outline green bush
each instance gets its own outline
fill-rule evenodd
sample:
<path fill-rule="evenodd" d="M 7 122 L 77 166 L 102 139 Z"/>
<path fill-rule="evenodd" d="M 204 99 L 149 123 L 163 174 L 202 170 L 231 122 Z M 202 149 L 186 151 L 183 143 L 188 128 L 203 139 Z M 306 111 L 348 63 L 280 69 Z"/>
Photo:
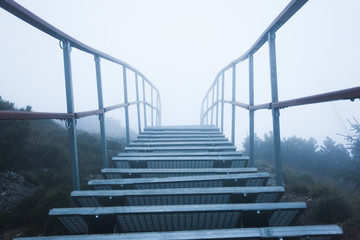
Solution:
<path fill-rule="evenodd" d="M 317 184 L 312 187 L 310 195 L 315 198 L 328 197 L 332 195 L 340 194 L 334 187 L 327 185 Z"/>
<path fill-rule="evenodd" d="M 308 174 L 301 174 L 303 175 L 298 176 L 296 180 L 308 186 L 312 186 L 316 183 L 315 182 L 312 176 Z"/>
<path fill-rule="evenodd" d="M 303 196 L 307 196 L 310 194 L 312 186 L 316 183 L 315 182 L 312 176 L 308 174 L 302 174 L 300 175 L 293 172 L 287 169 L 284 172 L 284 179 L 286 186 L 287 191 L 291 193 Z"/>
<path fill-rule="evenodd" d="M 338 194 L 332 194 L 327 197 L 319 199 L 314 205 L 312 214 L 315 220 L 321 223 L 329 224 L 342 222 L 348 220 L 352 215 L 352 209 L 353 209 L 346 196 Z"/>
<path fill-rule="evenodd" d="M 306 185 L 301 183 L 296 183 L 298 184 L 294 184 L 287 188 L 287 190 L 288 190 L 293 193 L 296 194 L 303 196 L 308 196 L 310 192 L 310 188 Z"/>
<path fill-rule="evenodd" d="M 22 201 L 9 213 L 0 214 L 0 230 L 7 228 L 15 228 L 26 225 L 33 229 L 32 235 L 44 234 L 52 229 L 56 229 L 59 224 L 48 216 L 48 212 L 51 208 L 58 207 L 68 207 L 72 205 L 70 194 L 72 186 L 72 175 L 68 135 L 68 131 L 62 126 L 51 120 L 8 121 L 3 119 L 0 123 L 0 167 L 1 171 L 11 171 L 22 174 L 26 181 L 38 187 L 36 192 Z M 80 182 L 82 189 L 87 188 L 88 175 L 99 174 L 102 167 L 102 157 L 100 136 L 95 134 L 90 134 L 82 131 L 78 131 L 77 136 Z M 107 138 L 109 157 L 124 149 L 124 141 L 119 139 L 111 139 Z M 31 111 L 31 107 L 27 107 L 26 110 L 14 108 L 14 104 L 3 100 L 0 95 L 0 110 L 8 110 Z M 112 163 L 109 158 L 110 167 Z"/>

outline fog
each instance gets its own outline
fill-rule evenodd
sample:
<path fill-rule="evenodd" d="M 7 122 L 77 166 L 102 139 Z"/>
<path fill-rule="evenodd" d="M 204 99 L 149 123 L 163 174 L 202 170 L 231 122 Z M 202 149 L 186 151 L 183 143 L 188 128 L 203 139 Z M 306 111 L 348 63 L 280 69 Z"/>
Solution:
<path fill-rule="evenodd" d="M 162 125 L 200 124 L 200 105 L 203 97 L 220 69 L 245 52 L 289 2 L 282 0 L 227 0 L 199 1 L 181 0 L 168 1 L 164 0 L 147 1 L 143 0 L 100 1 L 78 0 L 49 1 L 43 0 L 32 1 L 18 0 L 20 4 L 61 30 L 90 46 L 96 48 L 128 63 L 142 72 L 160 91 L 162 103 Z M 276 39 L 279 100 L 283 100 L 358 86 L 360 82 L 360 2 L 356 0 L 311 0 L 278 31 Z M 0 9 L 0 85 L 0 97 L 16 103 L 19 108 L 30 104 L 34 111 L 66 112 L 66 104 L 62 54 L 58 41 Z M 345 101 L 317 104 L 281 110 L 281 137 L 297 136 L 305 138 L 314 137 L 320 143 L 328 136 L 339 142 L 344 143 L 343 137 L 336 134 L 350 134 L 347 119 L 360 118 L 359 99 L 354 102 Z M 97 109 L 97 97 L 94 60 L 92 56 L 72 49 L 72 61 L 75 108 L 76 112 Z M 270 102 L 270 86 L 268 48 L 266 43 L 254 57 L 255 104 Z M 104 100 L 105 107 L 123 102 L 122 69 L 114 64 L 102 60 Z M 237 101 L 248 103 L 248 61 L 237 65 Z M 267 110 L 255 112 L 255 131 L 259 137 L 272 129 L 271 112 Z M 248 113 L 240 108 L 237 112 L 236 133 L 236 145 L 240 146 L 248 133 Z M 231 100 L 231 71 L 226 76 L 226 98 Z M 124 125 L 123 112 L 117 111 L 106 115 L 117 119 Z M 230 120 L 230 106 L 224 132 L 229 136 Z M 130 74 L 128 79 L 129 91 L 134 88 L 134 76 Z M 135 101 L 135 94 L 130 94 L 129 101 Z M 131 127 L 136 130 L 137 125 L 132 120 Z"/>

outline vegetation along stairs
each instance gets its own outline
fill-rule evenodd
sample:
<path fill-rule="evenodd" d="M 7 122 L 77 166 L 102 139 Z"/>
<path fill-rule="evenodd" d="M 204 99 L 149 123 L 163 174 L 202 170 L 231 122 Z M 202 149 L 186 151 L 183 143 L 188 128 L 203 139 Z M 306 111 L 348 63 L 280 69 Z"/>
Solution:
<path fill-rule="evenodd" d="M 134 141 L 113 159 L 114 168 L 102 169 L 104 179 L 88 181 L 93 190 L 73 191 L 71 195 L 77 208 L 58 208 L 50 210 L 49 214 L 58 219 L 71 235 L 69 236 L 35 237 L 35 239 L 231 239 L 329 239 L 342 233 L 342 228 L 333 225 L 319 226 L 291 226 L 306 208 L 305 202 L 283 202 L 284 187 L 267 185 L 269 173 L 258 173 L 256 168 L 247 168 L 248 157 L 244 157 L 228 139 L 215 126 L 173 126 L 169 127 L 146 127 Z"/>

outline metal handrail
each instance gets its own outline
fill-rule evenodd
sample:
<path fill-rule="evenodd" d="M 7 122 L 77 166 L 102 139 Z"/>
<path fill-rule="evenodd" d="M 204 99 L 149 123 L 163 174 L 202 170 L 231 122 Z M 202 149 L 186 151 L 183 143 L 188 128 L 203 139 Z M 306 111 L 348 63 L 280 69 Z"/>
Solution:
<path fill-rule="evenodd" d="M 298 10 L 302 8 L 302 6 L 309 0 L 292 0 L 267 28 L 250 48 L 250 49 L 241 56 L 231 62 L 219 71 L 209 89 L 206 93 L 204 98 L 204 100 L 211 90 L 211 88 L 215 85 L 217 80 L 221 74 L 229 69 L 233 66 L 249 58 L 249 56 L 254 54 L 267 42 L 268 38 L 268 33 L 275 32 L 283 26 Z"/>
<path fill-rule="evenodd" d="M 293 99 L 289 100 L 280 101 L 272 103 L 268 103 L 251 106 L 249 106 L 249 110 L 271 109 L 276 108 L 285 108 L 298 106 L 311 104 L 322 103 L 331 101 L 344 100 L 349 100 L 353 101 L 355 99 L 360 98 L 360 87 L 353 87 L 355 88 L 351 88 L 335 91 L 325 93 L 298 98 Z"/>
<path fill-rule="evenodd" d="M 114 105 L 100 109 L 95 110 L 85 111 L 74 113 L 60 113 L 38 112 L 15 111 L 5 110 L 0 110 L 0 120 L 32 120 L 49 119 L 64 120 L 73 118 L 77 119 L 103 114 L 107 112 L 133 105 L 138 104 L 144 104 L 154 109 L 157 113 L 158 116 L 160 113 L 159 109 L 158 109 L 147 102 L 143 101 L 136 101 L 120 104 Z"/>
<path fill-rule="evenodd" d="M 46 33 L 63 42 L 68 41 L 71 45 L 71 46 L 95 56 L 102 58 L 122 66 L 136 73 L 157 92 L 157 96 L 161 96 L 160 95 L 159 90 L 138 70 L 127 63 L 116 58 L 91 47 L 83 43 L 68 35 L 64 32 L 55 27 L 42 19 L 19 4 L 12 0 L 2 0 L 0 3 L 0 7 L 14 15 L 38 29 Z M 1 114 L 0 119 L 12 119 L 6 117 L 6 115 L 19 116 L 29 116 L 29 119 L 63 119 L 78 118 L 76 113 L 72 114 L 58 113 L 32 113 L 32 114 L 23 112 L 11 113 L 8 111 L 0 111 Z M 160 108 L 154 106 L 147 102 L 146 101 L 146 105 L 152 108 L 154 108 L 157 112 L 158 117 L 161 112 Z M 106 112 L 106 111 L 101 112 L 101 109 L 97 110 L 93 110 L 94 114 L 86 115 L 87 116 L 99 115 L 100 114 Z M 78 113 L 78 115 L 82 115 L 84 118 L 84 113 Z M 158 101 L 160 101 L 160 97 L 158 97 Z M 145 103 L 140 101 L 137 103 Z"/>
<path fill-rule="evenodd" d="M 31 25 L 45 33 L 61 41 L 69 41 L 71 44 L 71 46 L 89 54 L 100 57 L 107 60 L 120 65 L 124 66 L 128 69 L 138 73 L 147 83 L 151 86 L 158 92 L 158 89 L 138 70 L 127 63 L 112 56 L 91 47 L 85 44 L 74 38 L 50 24 L 42 19 L 19 4 L 12 0 L 0 0 L 0 7 L 26 22 Z"/>
<path fill-rule="evenodd" d="M 203 105 L 206 99 L 219 80 L 220 76 L 226 71 L 233 67 L 235 65 L 249 58 L 249 56 L 255 54 L 267 41 L 268 34 L 271 32 L 275 32 L 291 18 L 308 0 L 292 0 L 278 16 L 268 27 L 250 48 L 248 51 L 238 58 L 234 60 L 219 71 L 215 78 L 213 82 L 210 86 L 203 99 L 202 104 Z M 200 119 L 203 121 L 203 118 Z"/>
<path fill-rule="evenodd" d="M 219 103 L 225 103 L 248 110 L 254 110 L 268 109 L 268 110 L 276 108 L 285 108 L 298 106 L 311 104 L 322 103 L 331 101 L 344 100 L 350 100 L 352 101 L 360 97 L 360 87 L 353 87 L 355 88 L 350 88 L 336 91 L 328 92 L 320 94 L 307 96 L 305 97 L 275 102 L 273 104 L 272 102 L 251 106 L 248 104 L 236 101 L 222 100 L 218 100 L 208 107 L 208 109 L 202 114 L 207 115 L 213 108 L 217 107 Z"/>
<path fill-rule="evenodd" d="M 200 120 L 201 124 L 209 124 L 209 119 L 208 115 L 211 114 L 211 124 L 213 124 L 213 117 L 215 107 L 216 109 L 216 119 L 218 119 L 218 114 L 221 114 L 221 131 L 224 131 L 224 104 L 228 104 L 232 106 L 232 115 L 231 138 L 233 143 L 235 143 L 235 107 L 239 107 L 249 111 L 249 131 L 250 153 L 250 167 L 254 167 L 254 113 L 256 110 L 267 109 L 272 110 L 273 116 L 273 129 L 276 166 L 276 185 L 283 185 L 280 146 L 280 127 L 279 123 L 280 109 L 284 108 L 310 104 L 321 103 L 340 100 L 352 100 L 360 98 L 360 87 L 357 87 L 330 92 L 293 99 L 282 101 L 278 101 L 277 82 L 276 57 L 275 44 L 275 32 L 283 26 L 308 0 L 292 0 L 261 35 L 249 50 L 240 57 L 234 60 L 219 71 L 203 99 L 201 103 L 201 109 Z M 268 103 L 254 105 L 253 68 L 253 56 L 267 41 L 269 44 L 270 71 L 272 101 Z M 249 104 L 239 102 L 235 101 L 236 67 L 237 64 L 248 59 L 249 61 Z M 224 100 L 224 74 L 228 69 L 232 69 L 232 100 Z M 220 84 L 220 76 L 221 78 L 221 87 L 222 95 L 220 100 L 217 88 L 216 100 L 214 102 L 214 95 L 215 87 L 218 88 Z M 221 112 L 217 111 L 221 102 Z M 212 102 L 209 106 L 209 98 L 212 97 Z M 216 127 L 220 123 L 216 121 Z"/>
<path fill-rule="evenodd" d="M 249 105 L 247 104 L 236 101 L 222 100 L 219 100 L 215 101 L 212 105 L 208 106 L 208 109 L 204 111 L 204 115 L 206 116 L 210 111 L 217 107 L 219 103 L 224 103 L 232 105 L 236 105 L 234 106 L 242 108 L 248 110 L 249 110 Z"/>
<path fill-rule="evenodd" d="M 161 125 L 161 106 L 159 90 L 149 81 L 145 75 L 127 63 L 116 58 L 91 47 L 79 41 L 63 32 L 12 0 L 0 0 L 0 7 L 38 29 L 60 41 L 60 46 L 63 50 L 67 107 L 67 113 L 34 112 L 16 111 L 0 111 L 0 120 L 20 120 L 43 119 L 57 119 L 66 120 L 66 126 L 69 130 L 69 134 L 73 182 L 73 186 L 74 190 L 80 190 L 77 148 L 76 131 L 76 119 L 92 116 L 99 116 L 100 129 L 103 158 L 103 167 L 108 168 L 108 161 L 105 128 L 105 113 L 117 109 L 124 108 L 125 112 L 126 140 L 129 145 L 130 137 L 129 119 L 128 106 L 137 105 L 138 131 L 141 132 L 140 104 L 144 105 L 143 118 L 145 128 L 147 125 L 147 114 L 146 107 L 149 107 L 151 112 L 151 126 L 156 125 Z M 71 64 L 71 47 L 94 56 L 96 72 L 96 76 L 98 96 L 98 109 L 89 111 L 79 112 L 74 112 Z M 100 60 L 103 59 L 109 61 L 121 66 L 123 71 L 124 103 L 105 107 L 103 105 L 101 71 Z M 136 93 L 136 101 L 132 102 L 128 102 L 127 77 L 127 71 L 131 71 L 135 73 Z M 139 98 L 139 75 L 142 81 L 143 97 L 141 102 Z M 147 85 L 150 87 L 151 95 L 146 98 L 145 91 Z M 155 112 L 155 124 L 154 121 L 154 110 Z M 154 101 L 154 90 L 156 99 Z M 151 101 L 147 101 L 148 97 Z"/>
<path fill-rule="evenodd" d="M 157 92 L 158 96 L 160 95 L 159 90 L 155 87 L 153 83 L 148 80 L 145 75 L 127 63 L 116 58 L 91 47 L 81 42 L 55 27 L 42 19 L 19 4 L 12 0 L 2 0 L 0 3 L 0 7 L 33 26 L 38 29 L 46 33 L 63 42 L 68 41 L 71 45 L 73 47 L 90 54 L 112 62 L 122 66 L 136 73 Z M 65 120 L 70 117 L 64 117 Z M 41 114 L 45 117 L 45 113 Z M 52 113 L 49 113 L 49 117 Z M 97 113 L 93 115 L 98 115 Z M 59 119 L 58 117 L 54 119 Z M 160 112 L 160 108 L 158 111 Z"/>

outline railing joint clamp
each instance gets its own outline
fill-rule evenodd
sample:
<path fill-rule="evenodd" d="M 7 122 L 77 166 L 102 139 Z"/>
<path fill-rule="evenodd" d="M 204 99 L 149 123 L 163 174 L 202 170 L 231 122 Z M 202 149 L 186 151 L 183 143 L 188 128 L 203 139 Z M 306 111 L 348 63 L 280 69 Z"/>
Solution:
<path fill-rule="evenodd" d="M 77 124 L 77 120 L 72 118 L 70 119 L 66 119 L 65 122 L 65 127 L 68 129 L 73 129 Z"/>
<path fill-rule="evenodd" d="M 67 42 L 66 38 L 65 40 L 59 40 L 59 45 L 61 49 L 64 49 L 64 44 L 66 40 Z M 70 50 L 69 48 L 70 52 L 72 51 L 72 47 L 70 43 Z"/>
<path fill-rule="evenodd" d="M 273 110 L 272 108 L 272 113 L 274 117 L 279 118 L 280 117 L 280 113 L 279 108 L 274 108 Z"/>
<path fill-rule="evenodd" d="M 63 40 L 59 40 L 59 46 L 62 50 L 64 46 L 64 41 Z"/>
<path fill-rule="evenodd" d="M 104 114 L 99 114 L 98 116 L 99 122 L 103 122 L 104 120 Z"/>
<path fill-rule="evenodd" d="M 100 55 L 94 55 L 94 61 L 96 62 L 100 62 L 101 60 L 102 59 L 98 56 Z"/>

